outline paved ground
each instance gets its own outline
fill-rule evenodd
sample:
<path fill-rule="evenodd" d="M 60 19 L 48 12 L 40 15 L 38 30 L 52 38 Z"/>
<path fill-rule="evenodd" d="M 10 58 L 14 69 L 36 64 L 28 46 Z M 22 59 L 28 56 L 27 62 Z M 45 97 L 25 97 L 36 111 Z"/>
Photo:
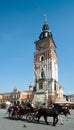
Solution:
<path fill-rule="evenodd" d="M 29 123 L 24 120 L 26 119 L 21 120 L 17 120 L 9 119 L 8 117 L 7 110 L 1 109 L 0 110 L 0 130 L 55 130 L 53 129 L 58 130 L 74 130 L 74 110 L 71 110 L 71 114 L 72 115 L 68 116 L 68 120 L 66 120 L 66 119 L 63 115 L 62 118 L 63 116 L 64 125 L 60 125 L 60 122 L 57 122 L 59 123 L 55 126 L 56 127 L 52 126 L 52 118 L 49 117 L 48 119 L 49 123 L 49 125 L 46 125 L 42 117 L 39 124 L 37 123 Z"/>

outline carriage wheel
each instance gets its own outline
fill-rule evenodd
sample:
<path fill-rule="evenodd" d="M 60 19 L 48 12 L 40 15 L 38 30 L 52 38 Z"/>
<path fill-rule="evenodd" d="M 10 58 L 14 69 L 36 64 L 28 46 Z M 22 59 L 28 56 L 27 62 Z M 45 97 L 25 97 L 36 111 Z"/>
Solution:
<path fill-rule="evenodd" d="M 26 119 L 28 122 L 32 122 L 33 120 L 33 114 L 32 113 L 28 113 L 26 116 Z"/>
<path fill-rule="evenodd" d="M 35 113 L 34 113 L 33 117 L 33 121 L 37 121 L 38 120 L 36 116 L 38 115 Z"/>

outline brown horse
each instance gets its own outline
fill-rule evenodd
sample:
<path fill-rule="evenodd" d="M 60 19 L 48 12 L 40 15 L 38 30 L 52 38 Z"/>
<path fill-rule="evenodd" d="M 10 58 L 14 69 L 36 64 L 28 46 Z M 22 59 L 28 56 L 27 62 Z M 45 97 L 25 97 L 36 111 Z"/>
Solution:
<path fill-rule="evenodd" d="M 69 109 L 65 108 L 64 109 L 61 105 L 57 104 L 54 104 L 54 107 L 48 108 L 41 108 L 38 112 L 36 117 L 38 118 L 38 123 L 41 116 L 43 116 L 45 120 L 46 124 L 48 124 L 47 119 L 48 115 L 49 117 L 53 117 L 53 125 L 54 127 L 57 123 L 58 121 L 58 117 L 62 112 L 64 116 L 67 116 L 69 113 L 70 115 L 70 113 Z"/>
<path fill-rule="evenodd" d="M 46 123 L 47 124 L 48 124 L 47 119 L 48 115 L 49 117 L 53 117 L 53 126 L 54 126 L 57 124 L 58 120 L 58 113 L 53 107 L 52 109 L 46 108 L 41 108 L 38 112 L 36 117 L 38 118 L 37 122 L 39 122 L 39 120 L 41 117 L 42 116 L 43 116 Z"/>
<path fill-rule="evenodd" d="M 58 120 L 58 111 L 57 113 L 56 109 L 52 108 L 53 109 L 45 108 L 41 108 L 38 112 L 36 117 L 38 118 L 37 122 L 39 122 L 40 117 L 43 116 L 46 123 L 47 124 L 48 124 L 47 119 L 48 115 L 50 117 L 53 117 L 53 126 L 55 126 L 57 124 Z"/>

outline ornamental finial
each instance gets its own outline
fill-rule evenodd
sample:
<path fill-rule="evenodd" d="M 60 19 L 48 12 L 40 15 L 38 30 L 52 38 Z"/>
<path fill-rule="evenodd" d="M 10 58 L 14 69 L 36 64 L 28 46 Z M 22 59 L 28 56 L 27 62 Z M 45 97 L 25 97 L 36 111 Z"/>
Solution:
<path fill-rule="evenodd" d="M 44 24 L 47 24 L 47 21 L 46 14 L 44 14 Z"/>

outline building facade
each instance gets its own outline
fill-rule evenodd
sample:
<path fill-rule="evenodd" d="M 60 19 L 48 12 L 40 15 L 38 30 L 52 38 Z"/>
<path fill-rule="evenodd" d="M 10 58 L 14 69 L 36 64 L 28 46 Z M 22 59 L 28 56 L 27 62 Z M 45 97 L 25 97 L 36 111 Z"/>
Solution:
<path fill-rule="evenodd" d="M 22 104 L 26 103 L 24 102 L 30 99 L 32 101 L 34 97 L 34 94 L 31 86 L 30 85 L 29 90 L 23 91 L 19 91 L 15 86 L 13 90 L 14 91 L 3 93 L 0 94 L 0 106 L 5 106 L 3 105 L 7 106 L 5 104 L 7 103 L 8 105 L 9 102 L 13 104 L 19 104 L 17 105 Z"/>
<path fill-rule="evenodd" d="M 54 102 L 59 98 L 59 92 L 60 88 L 59 90 L 58 75 L 58 59 L 56 51 L 56 45 L 53 39 L 53 37 L 52 33 L 49 28 L 46 18 L 44 20 L 43 28 L 42 26 L 42 31 L 39 36 L 39 38 L 36 42 L 35 40 L 35 45 L 34 62 L 34 81 L 35 89 L 34 87 L 35 91 L 34 99 L 35 103 L 36 101 L 47 102 L 45 101 L 49 102 L 46 104 Z"/>

